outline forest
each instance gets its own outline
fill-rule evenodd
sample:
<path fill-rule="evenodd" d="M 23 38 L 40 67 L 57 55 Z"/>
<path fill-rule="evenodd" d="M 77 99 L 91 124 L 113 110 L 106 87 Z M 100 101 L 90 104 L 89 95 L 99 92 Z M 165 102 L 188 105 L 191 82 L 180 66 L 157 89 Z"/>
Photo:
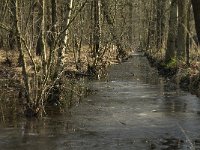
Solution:
<path fill-rule="evenodd" d="M 13 90 L 18 93 L 18 97 L 23 101 L 25 115 L 30 117 L 34 116 L 38 116 L 39 112 L 44 112 L 45 106 L 60 102 L 58 102 L 66 85 L 62 84 L 65 78 L 75 77 L 79 76 L 99 78 L 105 75 L 106 67 L 112 62 L 122 61 L 127 58 L 128 52 L 132 49 L 133 45 L 140 45 L 132 38 L 140 35 L 134 35 L 134 28 L 138 25 L 133 23 L 133 13 L 139 13 L 139 8 L 133 9 L 140 3 L 129 1 L 131 2 L 117 1 L 114 2 L 110 1 L 71 0 L 67 1 L 47 0 L 24 1 L 16 0 L 2 0 L 1 6 L 0 41 L 2 64 L 2 76 L 13 82 L 19 84 Z M 9 73 L 5 72 L 6 67 Z"/>
<path fill-rule="evenodd" d="M 0 149 L 7 150 L 28 150 L 51 150 L 78 149 L 95 150 L 130 149 L 137 150 L 144 149 L 151 150 L 155 149 L 172 150 L 191 150 L 200 149 L 200 99 L 200 0 L 0 0 L 0 7 L 0 132 Z"/>
<path fill-rule="evenodd" d="M 147 2 L 130 0 L 128 1 L 113 1 L 95 0 L 59 2 L 55 0 L 39 1 L 17 1 L 13 0 L 9 1 L 3 0 L 1 6 L 1 13 L 2 17 L 0 27 L 0 46 L 5 54 L 3 62 L 9 66 L 15 66 L 22 70 L 19 76 L 22 81 L 23 91 L 19 91 L 24 93 L 28 109 L 36 109 L 43 106 L 44 101 L 47 101 L 52 89 L 56 87 L 60 88 L 58 84 L 64 73 L 76 70 L 77 74 L 98 76 L 101 70 L 105 69 L 110 61 L 109 57 L 114 57 L 119 61 L 123 61 L 128 55 L 129 51 L 139 50 L 143 50 L 149 57 L 165 75 L 176 73 L 178 67 L 183 67 L 188 70 L 192 67 L 191 72 L 188 72 L 189 76 L 198 70 L 198 43 L 200 38 L 198 9 L 200 4 L 195 0 L 191 1 L 186 0 L 182 1 L 175 0 L 169 1 L 151 0 Z M 66 61 L 69 57 L 73 63 L 73 69 L 69 67 Z M 18 53 L 17 63 L 13 59 L 13 53 Z M 83 54 L 85 58 L 81 57 Z"/>
<path fill-rule="evenodd" d="M 2 0 L 0 8 L 1 19 L 0 24 L 1 72 L 2 88 L 11 89 L 10 93 L 21 99 L 24 106 L 24 111 L 26 116 L 36 116 L 45 110 L 45 106 L 57 103 L 64 98 L 62 94 L 66 89 L 68 85 L 63 84 L 65 79 L 84 77 L 96 79 L 102 79 L 106 74 L 106 69 L 109 65 L 126 62 L 131 52 L 136 51 L 141 51 L 145 53 L 152 66 L 156 67 L 161 75 L 174 80 L 178 75 L 179 79 L 178 84 L 184 88 L 199 94 L 199 52 L 200 32 L 200 2 L 196 0 L 125 0 L 70 0 L 66 1 L 48 0 L 33 0 L 29 1 L 15 0 Z M 10 83 L 4 88 L 5 81 Z"/>

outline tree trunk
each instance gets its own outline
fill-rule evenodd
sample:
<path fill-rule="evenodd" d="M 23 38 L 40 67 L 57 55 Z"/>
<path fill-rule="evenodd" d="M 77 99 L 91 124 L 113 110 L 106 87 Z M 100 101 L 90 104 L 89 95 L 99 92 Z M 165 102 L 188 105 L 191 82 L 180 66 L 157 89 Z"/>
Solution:
<path fill-rule="evenodd" d="M 10 19 L 12 30 L 9 31 L 8 38 L 8 43 L 10 50 L 14 50 L 16 46 L 16 40 L 15 35 L 16 27 L 14 23 L 13 24 L 14 17 L 15 19 L 14 13 L 15 15 L 15 8 L 16 10 L 14 3 L 13 5 L 13 1 L 11 0 L 9 3 L 10 9 L 10 13 L 11 11 L 10 15 Z"/>
<path fill-rule="evenodd" d="M 42 46 L 43 48 L 42 41 L 42 33 L 41 29 L 42 21 L 42 12 L 43 14 L 42 9 L 42 4 L 41 0 L 39 1 L 37 1 L 35 5 L 36 5 L 37 11 L 37 17 L 36 30 L 38 37 L 36 45 L 36 54 L 37 56 L 41 56 L 42 52 Z"/>
<path fill-rule="evenodd" d="M 129 8 L 129 12 L 128 10 L 129 16 L 129 24 L 128 27 L 129 25 L 128 30 L 128 38 L 130 47 L 131 47 L 133 40 L 133 4 L 132 0 L 129 0 L 128 6 Z"/>
<path fill-rule="evenodd" d="M 51 73 L 52 72 L 54 59 L 55 51 L 56 47 L 55 46 L 56 33 L 57 29 L 56 25 L 57 21 L 57 0 L 51 0 L 51 27 L 50 40 L 51 44 L 50 42 L 50 51 L 48 61 L 48 67 L 47 65 L 49 73 Z"/>
<path fill-rule="evenodd" d="M 42 56 L 41 54 L 42 59 L 43 75 L 46 76 L 47 72 L 47 61 L 46 63 L 47 59 L 46 48 L 45 31 L 45 11 L 46 5 L 45 7 L 46 3 L 46 0 L 42 0 L 42 12 L 41 16 L 42 14 L 41 18 L 42 16 L 41 29 L 41 48 Z"/>
<path fill-rule="evenodd" d="M 73 0 L 69 0 L 67 1 L 66 2 L 66 12 L 64 13 L 66 13 L 63 29 L 64 27 L 65 31 L 63 35 L 62 34 L 61 44 L 58 50 L 58 57 L 56 66 L 55 71 L 54 77 L 58 77 L 58 76 L 61 72 L 63 69 L 63 64 L 64 66 L 63 60 L 64 54 L 66 50 L 69 36 L 69 26 L 71 14 L 71 12 L 73 4 Z"/>
<path fill-rule="evenodd" d="M 146 41 L 145 43 L 146 47 L 146 51 L 149 51 L 147 50 L 152 49 L 153 45 L 154 47 L 153 42 L 156 40 L 152 37 L 155 37 L 155 32 L 156 32 L 155 28 L 155 24 L 154 20 L 155 22 L 155 16 L 154 18 L 156 11 L 155 13 L 154 7 L 153 7 L 155 3 L 154 0 L 152 0 L 149 2 L 149 6 L 151 9 L 151 11 L 146 11 L 146 19 L 147 17 L 146 21 L 147 19 L 146 23 L 147 29 Z"/>
<path fill-rule="evenodd" d="M 184 62 L 185 58 L 186 46 L 187 28 L 187 14 L 188 0 L 178 0 L 178 37 L 177 42 L 178 46 L 177 53 L 177 57 L 179 60 L 183 60 Z"/>
<path fill-rule="evenodd" d="M 190 30 L 191 32 L 190 25 L 190 21 L 191 7 L 191 0 L 188 5 L 187 20 L 187 31 L 188 29 L 186 40 L 186 63 L 189 67 L 190 63 Z"/>
<path fill-rule="evenodd" d="M 173 59 L 174 57 L 175 59 L 176 44 L 175 44 L 177 36 L 177 7 L 178 9 L 177 4 L 177 0 L 172 0 L 171 3 L 170 12 L 169 27 L 168 38 L 167 43 L 167 47 L 165 57 L 165 61 L 167 62 Z"/>
<path fill-rule="evenodd" d="M 198 46 L 200 42 L 200 0 L 191 0 L 194 14 L 195 23 L 196 31 L 198 39 Z"/>
<path fill-rule="evenodd" d="M 163 47 L 165 36 L 165 31 L 167 18 L 166 9 L 168 2 L 168 0 L 157 0 L 157 28 L 156 26 L 157 30 L 157 40 L 156 45 L 157 49 L 159 49 Z"/>
<path fill-rule="evenodd" d="M 101 33 L 100 28 L 100 1 L 98 0 L 93 0 L 94 12 L 94 28 L 93 26 L 94 32 L 93 34 L 94 46 L 93 45 L 95 56 L 98 55 L 99 55 L 100 43 L 100 38 L 101 34 L 100 31 Z"/>
<path fill-rule="evenodd" d="M 19 10 L 18 4 L 18 0 L 12 0 L 13 6 L 14 6 L 14 10 L 13 13 L 14 11 L 13 17 L 14 15 L 14 23 L 16 31 L 15 31 L 17 42 L 17 46 L 20 53 L 21 59 L 22 68 L 22 72 L 23 80 L 25 85 L 26 95 L 27 104 L 30 104 L 31 102 L 30 92 L 29 81 L 28 75 L 26 69 L 26 63 L 24 53 L 22 46 L 21 35 L 19 22 L 19 18 L 18 14 L 19 16 L 18 8 Z"/>

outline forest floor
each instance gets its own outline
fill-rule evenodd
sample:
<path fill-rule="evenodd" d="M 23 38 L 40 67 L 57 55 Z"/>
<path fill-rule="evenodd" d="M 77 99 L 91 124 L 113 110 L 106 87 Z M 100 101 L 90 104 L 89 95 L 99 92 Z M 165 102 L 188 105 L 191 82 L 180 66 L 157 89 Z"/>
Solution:
<path fill-rule="evenodd" d="M 157 68 L 160 75 L 163 76 L 168 80 L 170 80 L 179 84 L 182 89 L 190 92 L 197 95 L 198 96 L 200 96 L 200 85 L 199 87 L 200 79 L 200 63 L 196 62 L 192 62 L 189 67 L 188 65 L 182 64 L 177 67 L 177 65 L 173 64 L 168 65 L 164 64 L 161 60 L 146 54 L 147 57 L 149 61 L 152 66 Z M 4 50 L 0 49 L 0 81 L 1 89 L 3 89 L 13 91 L 18 91 L 21 87 L 22 83 L 21 72 L 21 67 L 18 66 L 18 59 L 19 55 L 18 51 Z M 81 62 L 80 66 L 81 68 L 82 69 L 78 71 L 76 68 L 75 55 L 72 51 L 67 52 L 65 56 L 65 64 L 66 76 L 67 78 L 76 77 L 76 74 L 81 75 L 86 75 L 88 64 L 92 64 L 93 60 L 90 55 L 92 54 L 88 51 L 89 47 L 84 47 L 82 50 L 80 57 Z M 102 76 L 106 73 L 106 69 L 109 65 L 113 64 L 118 63 L 115 56 L 116 56 L 116 50 L 111 48 L 110 50 L 106 52 L 102 60 L 98 65 L 98 67 L 103 69 L 102 71 L 100 68 L 98 73 Z M 31 68 L 31 64 L 29 60 L 27 64 L 29 70 Z M 26 55 L 27 60 L 28 60 L 28 56 Z"/>
<path fill-rule="evenodd" d="M 21 76 L 21 68 L 18 64 L 18 62 L 19 52 L 15 50 L 4 50 L 0 49 L 0 75 L 1 79 L 5 79 L 20 78 Z M 91 58 L 91 54 L 88 49 L 90 49 L 88 47 L 84 47 L 81 53 L 80 58 L 81 63 L 80 66 L 82 72 L 86 72 L 87 70 L 87 65 L 89 64 L 91 65 L 92 64 L 94 60 Z M 76 66 L 76 62 L 75 60 L 77 59 L 73 51 L 69 51 L 65 54 L 64 58 L 65 66 L 66 71 L 75 72 L 77 71 Z M 102 65 L 102 63 L 106 66 L 111 65 L 109 64 L 117 63 L 116 56 L 115 58 L 116 50 L 112 49 L 110 49 L 102 58 L 101 63 L 100 61 L 98 65 Z M 25 55 L 27 62 L 27 70 L 29 71 L 31 68 L 31 62 L 29 59 L 27 55 Z M 38 57 L 35 58 L 38 59 Z"/>

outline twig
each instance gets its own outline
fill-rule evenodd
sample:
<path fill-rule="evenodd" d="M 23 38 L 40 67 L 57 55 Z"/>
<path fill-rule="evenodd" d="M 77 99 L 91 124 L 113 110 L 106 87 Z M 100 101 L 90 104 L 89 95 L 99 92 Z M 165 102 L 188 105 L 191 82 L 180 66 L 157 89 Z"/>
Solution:
<path fill-rule="evenodd" d="M 74 17 L 72 17 L 67 25 L 59 34 L 55 41 L 56 41 L 56 45 L 60 39 L 60 37 L 61 39 L 64 34 L 65 34 L 66 30 L 68 30 L 70 26 L 76 18 L 78 15 L 82 10 L 88 1 L 89 0 L 85 0 L 85 1 L 80 7 L 76 14 L 75 13 Z"/>
<path fill-rule="evenodd" d="M 2 23 L 0 23 L 0 28 L 1 28 L 9 32 L 13 29 L 12 28 Z"/>

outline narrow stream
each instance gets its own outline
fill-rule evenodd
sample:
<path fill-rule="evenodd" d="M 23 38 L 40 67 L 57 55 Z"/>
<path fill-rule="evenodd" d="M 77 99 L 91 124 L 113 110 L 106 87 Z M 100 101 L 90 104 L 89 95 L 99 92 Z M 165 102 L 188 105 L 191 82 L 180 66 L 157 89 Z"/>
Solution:
<path fill-rule="evenodd" d="M 57 115 L 52 115 L 39 120 L 29 120 L 12 118 L 6 125 L 1 118 L 0 129 L 0 149 L 5 150 L 94 150 L 148 150 L 152 149 L 161 150 L 185 150 L 200 149 L 200 101 L 197 97 L 185 92 L 181 91 L 175 84 L 166 82 L 163 78 L 159 77 L 155 69 L 151 68 L 147 60 L 141 53 L 131 55 L 133 56 L 127 62 L 120 64 L 111 66 L 108 70 L 108 78 L 104 81 L 92 81 L 87 84 L 92 93 L 88 97 L 84 98 L 80 104 L 75 106 L 67 112 Z"/>

